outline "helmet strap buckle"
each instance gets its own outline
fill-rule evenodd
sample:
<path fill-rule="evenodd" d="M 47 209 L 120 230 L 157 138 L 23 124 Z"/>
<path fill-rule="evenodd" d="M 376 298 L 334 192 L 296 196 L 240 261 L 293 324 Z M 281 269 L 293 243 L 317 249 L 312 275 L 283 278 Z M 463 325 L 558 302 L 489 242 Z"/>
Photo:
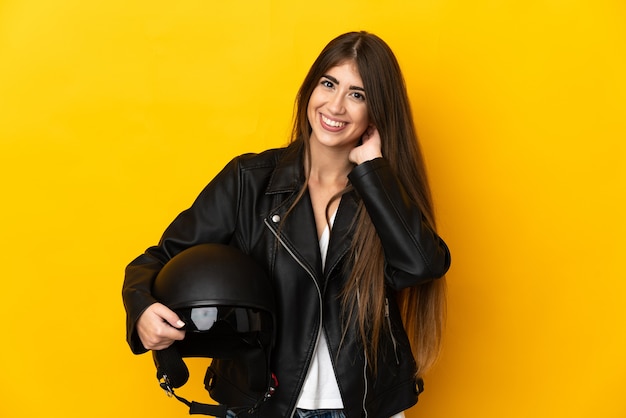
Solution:
<path fill-rule="evenodd" d="M 165 391 L 168 397 L 170 397 L 175 396 L 168 377 L 165 373 L 160 380 L 159 383 L 160 387 Z"/>

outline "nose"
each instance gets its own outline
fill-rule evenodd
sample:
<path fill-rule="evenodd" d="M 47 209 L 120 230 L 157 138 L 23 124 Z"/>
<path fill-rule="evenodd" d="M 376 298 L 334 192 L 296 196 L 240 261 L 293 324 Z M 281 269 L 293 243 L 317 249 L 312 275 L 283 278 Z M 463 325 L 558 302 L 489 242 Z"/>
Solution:
<path fill-rule="evenodd" d="M 340 114 L 344 113 L 345 109 L 344 98 L 342 94 L 335 94 L 330 97 L 327 108 L 334 114 Z"/>

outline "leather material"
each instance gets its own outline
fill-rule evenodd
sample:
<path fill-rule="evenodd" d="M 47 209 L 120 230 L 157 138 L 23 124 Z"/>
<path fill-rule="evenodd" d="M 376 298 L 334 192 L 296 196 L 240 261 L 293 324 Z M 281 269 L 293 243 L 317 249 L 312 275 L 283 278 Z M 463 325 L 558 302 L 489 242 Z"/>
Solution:
<path fill-rule="evenodd" d="M 127 315 L 127 339 L 134 353 L 146 352 L 134 331 L 136 320 L 147 307 L 155 301 L 150 292 L 153 280 L 166 261 L 185 248 L 202 243 L 211 242 L 233 245 L 251 256 L 266 269 L 273 283 L 277 304 L 278 327 L 271 368 L 278 378 L 279 386 L 274 396 L 260 407 L 258 416 L 291 417 L 309 365 L 319 332 L 325 333 L 348 418 L 363 416 L 363 403 L 370 417 L 386 417 L 407 409 L 417 402 L 415 364 L 394 297 L 395 290 L 423 283 L 444 275 L 450 264 L 450 254 L 444 242 L 422 222 L 421 212 L 408 203 L 402 188 L 385 159 L 372 160 L 355 167 L 349 177 L 354 190 L 342 197 L 331 235 L 325 272 L 322 267 L 313 212 L 308 194 L 287 214 L 305 180 L 302 167 L 302 143 L 294 142 L 289 147 L 236 157 L 207 185 L 190 208 L 179 215 L 165 231 L 159 244 L 150 248 L 127 266 L 123 292 Z M 361 198 L 382 240 L 386 260 L 385 277 L 388 295 L 391 330 L 383 336 L 377 377 L 373 377 L 367 368 L 356 330 L 352 324 L 343 342 L 338 298 L 347 279 L 347 255 L 352 235 L 352 221 Z M 214 360 L 211 368 L 215 386 L 224 381 L 237 385 L 227 367 L 221 367 L 219 360 Z M 219 394 L 221 389 L 215 388 L 212 393 Z"/>

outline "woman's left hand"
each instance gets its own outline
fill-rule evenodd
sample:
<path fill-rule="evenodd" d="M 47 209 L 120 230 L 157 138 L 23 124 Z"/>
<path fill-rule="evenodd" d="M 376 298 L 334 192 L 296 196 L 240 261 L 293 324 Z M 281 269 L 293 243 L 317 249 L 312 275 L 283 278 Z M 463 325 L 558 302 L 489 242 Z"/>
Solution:
<path fill-rule="evenodd" d="M 358 165 L 364 162 L 377 158 L 382 157 L 380 134 L 375 126 L 371 125 L 366 130 L 362 137 L 361 143 L 353 149 L 351 151 L 349 155 L 349 161 Z"/>

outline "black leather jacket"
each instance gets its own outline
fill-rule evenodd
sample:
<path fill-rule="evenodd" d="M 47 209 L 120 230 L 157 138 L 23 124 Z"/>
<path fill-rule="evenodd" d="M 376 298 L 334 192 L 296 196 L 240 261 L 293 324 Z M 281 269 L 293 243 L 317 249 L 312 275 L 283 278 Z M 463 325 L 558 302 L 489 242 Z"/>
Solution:
<path fill-rule="evenodd" d="M 303 183 L 302 144 L 297 142 L 288 147 L 236 157 L 207 185 L 190 208 L 179 215 L 166 230 L 158 246 L 150 248 L 127 266 L 123 297 L 127 313 L 127 339 L 134 353 L 146 352 L 135 331 L 136 321 L 144 310 L 155 301 L 150 292 L 151 284 L 161 267 L 173 256 L 184 249 L 199 243 L 212 242 L 230 244 L 251 255 L 268 270 L 274 283 L 278 304 L 278 331 L 272 355 L 272 368 L 280 383 L 275 395 L 261 406 L 259 417 L 292 417 L 320 331 L 325 333 L 344 405 L 345 417 L 387 418 L 414 405 L 418 397 L 415 364 L 394 297 L 394 291 L 444 276 L 450 264 L 450 254 L 444 242 L 422 222 L 422 215 L 416 207 L 409 205 L 402 188 L 384 158 L 372 160 L 355 167 L 348 177 L 355 190 L 342 197 L 332 230 L 325 270 L 323 271 L 313 212 L 308 194 L 285 216 Z M 388 306 L 388 327 L 382 339 L 377 376 L 372 375 L 365 362 L 357 331 L 352 327 L 342 343 L 339 296 L 347 278 L 345 265 L 352 235 L 351 227 L 359 199 L 363 201 L 382 241 L 386 260 L 385 277 Z M 229 374 L 214 361 L 212 367 L 219 373 Z M 232 388 L 216 388 L 216 393 L 227 392 Z"/>

